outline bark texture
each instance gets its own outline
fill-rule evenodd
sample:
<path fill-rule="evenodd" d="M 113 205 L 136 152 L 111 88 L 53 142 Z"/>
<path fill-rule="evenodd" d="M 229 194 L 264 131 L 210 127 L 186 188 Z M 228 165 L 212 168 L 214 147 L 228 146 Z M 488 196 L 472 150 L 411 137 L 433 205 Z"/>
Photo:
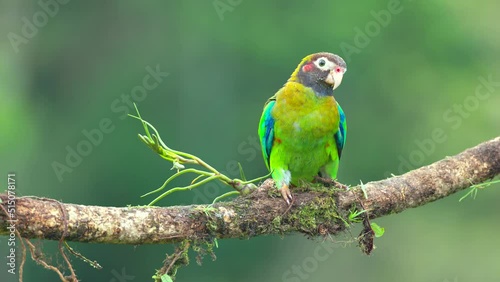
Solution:
<path fill-rule="evenodd" d="M 266 234 L 285 234 L 291 232 L 300 232 L 312 236 L 338 233 L 346 228 L 347 214 L 354 208 L 367 210 L 370 218 L 375 218 L 420 206 L 447 196 L 471 186 L 493 178 L 500 173 L 500 136 L 452 157 L 448 157 L 433 164 L 409 172 L 403 175 L 354 187 L 348 190 L 317 185 L 292 189 L 294 200 L 292 207 L 288 207 L 273 187 L 273 180 L 266 180 L 253 194 L 230 201 L 216 204 L 212 207 L 201 205 L 162 207 L 103 207 L 61 203 L 51 199 L 28 197 L 16 198 L 14 218 L 5 213 L 9 210 L 8 193 L 0 194 L 3 209 L 0 209 L 0 236 L 10 233 L 8 227 L 14 222 L 17 231 L 25 238 L 40 238 L 59 241 L 62 237 L 68 241 L 125 244 L 149 244 L 181 242 L 185 239 L 199 241 L 210 240 L 214 238 L 246 238 Z"/>

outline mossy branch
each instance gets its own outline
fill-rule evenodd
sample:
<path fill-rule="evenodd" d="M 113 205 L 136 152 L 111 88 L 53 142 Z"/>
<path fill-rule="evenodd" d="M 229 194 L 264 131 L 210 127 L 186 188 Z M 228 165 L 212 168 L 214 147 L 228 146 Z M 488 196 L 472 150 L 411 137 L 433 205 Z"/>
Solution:
<path fill-rule="evenodd" d="M 62 204 L 52 200 L 29 197 L 16 198 L 16 228 L 20 235 L 26 238 L 39 238 L 58 240 L 63 237 L 68 241 L 126 244 L 149 244 L 181 242 L 186 239 L 199 241 L 228 238 L 248 238 L 265 234 L 284 234 L 292 232 L 300 232 L 311 236 L 331 234 L 335 234 L 347 228 L 345 222 L 349 222 L 349 213 L 355 207 L 365 211 L 371 219 L 399 212 L 426 204 L 488 180 L 500 174 L 500 136 L 452 157 L 448 157 L 433 164 L 409 172 L 403 175 L 368 183 L 345 190 L 333 189 L 326 187 L 313 188 L 301 187 L 294 190 L 295 201 L 290 209 L 275 191 L 272 180 L 267 180 L 254 192 L 227 202 L 217 203 L 210 208 L 206 205 L 174 206 L 161 208 L 157 207 L 105 207 L 70 204 Z M 8 234 L 9 216 L 1 211 L 0 216 L 0 235 Z M 0 198 L 4 207 L 8 209 L 8 194 L 1 194 Z"/>

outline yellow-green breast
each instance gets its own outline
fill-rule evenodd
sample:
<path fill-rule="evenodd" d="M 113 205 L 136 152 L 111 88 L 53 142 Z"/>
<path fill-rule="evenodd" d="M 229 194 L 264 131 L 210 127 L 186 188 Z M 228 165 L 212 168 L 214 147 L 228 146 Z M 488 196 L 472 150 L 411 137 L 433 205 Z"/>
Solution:
<path fill-rule="evenodd" d="M 333 96 L 317 96 L 313 90 L 297 82 L 289 81 L 276 95 L 276 103 L 271 113 L 275 120 L 273 149 L 271 153 L 271 169 L 281 169 L 290 170 L 293 185 L 300 179 L 310 181 L 327 162 L 331 161 L 331 151 L 336 152 L 334 136 L 339 127 L 339 114 L 336 101 Z"/>

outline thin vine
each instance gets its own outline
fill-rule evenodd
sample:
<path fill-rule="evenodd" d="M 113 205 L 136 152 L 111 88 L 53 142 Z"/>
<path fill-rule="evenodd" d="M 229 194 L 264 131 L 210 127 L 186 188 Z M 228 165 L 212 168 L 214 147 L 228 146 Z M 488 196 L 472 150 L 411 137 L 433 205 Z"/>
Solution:
<path fill-rule="evenodd" d="M 237 191 L 232 191 L 215 198 L 214 203 L 219 200 L 236 194 L 241 195 L 248 195 L 258 187 L 254 183 L 269 177 L 270 174 L 247 181 L 240 164 L 240 175 L 241 179 L 235 178 L 233 179 L 223 174 L 197 156 L 184 152 L 172 149 L 164 143 L 155 127 L 150 123 L 142 118 L 135 104 L 134 105 L 136 110 L 137 116 L 128 114 L 131 117 L 139 120 L 143 126 L 145 134 L 138 134 L 139 138 L 150 148 L 162 158 L 172 163 L 172 169 L 177 171 L 164 182 L 160 187 L 141 196 L 145 197 L 153 194 L 162 192 L 167 186 L 171 182 L 180 176 L 186 174 L 194 174 L 195 176 L 189 185 L 174 187 L 169 189 L 158 196 L 147 205 L 152 206 L 165 197 L 175 192 L 186 191 L 197 188 L 209 182 L 217 180 L 228 186 L 233 188 Z M 200 168 L 186 168 L 186 165 L 192 165 Z"/>

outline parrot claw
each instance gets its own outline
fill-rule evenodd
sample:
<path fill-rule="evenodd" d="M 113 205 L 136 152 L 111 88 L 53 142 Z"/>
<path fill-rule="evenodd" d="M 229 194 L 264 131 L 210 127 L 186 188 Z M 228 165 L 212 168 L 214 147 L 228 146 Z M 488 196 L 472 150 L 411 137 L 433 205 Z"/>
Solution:
<path fill-rule="evenodd" d="M 288 186 L 289 185 L 283 185 L 280 190 L 282 196 L 288 205 L 290 205 L 290 201 L 294 200 L 293 199 L 292 195 Z"/>
<path fill-rule="evenodd" d="M 340 188 L 338 189 L 347 190 L 345 191 L 349 190 L 349 186 L 346 185 L 341 183 L 335 179 L 333 180 L 332 181 L 332 182 L 335 188 Z"/>
<path fill-rule="evenodd" d="M 335 179 L 316 176 L 315 179 L 318 182 L 326 186 L 326 187 L 330 187 L 333 186 L 333 187 L 345 190 L 349 190 L 349 186 L 345 185 L 341 183 Z"/>

